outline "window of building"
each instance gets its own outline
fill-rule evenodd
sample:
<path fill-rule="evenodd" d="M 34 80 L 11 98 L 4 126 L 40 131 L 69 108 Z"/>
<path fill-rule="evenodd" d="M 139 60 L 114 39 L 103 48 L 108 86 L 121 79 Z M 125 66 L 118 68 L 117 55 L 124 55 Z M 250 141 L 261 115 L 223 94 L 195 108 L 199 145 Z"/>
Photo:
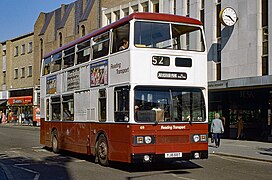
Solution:
<path fill-rule="evenodd" d="M 86 41 L 81 43 L 77 45 L 77 64 L 83 63 L 89 61 L 91 52 L 90 45 L 90 40 L 88 40 Z"/>
<path fill-rule="evenodd" d="M 62 100 L 63 110 L 63 120 L 66 121 L 73 121 L 74 119 L 74 96 L 72 95 L 66 95 L 64 96 L 63 97 L 63 102 Z"/>
<path fill-rule="evenodd" d="M 24 78 L 25 76 L 25 67 L 22 67 L 21 70 L 21 78 Z"/>
<path fill-rule="evenodd" d="M 187 7 L 186 12 L 186 16 L 189 17 L 190 15 L 190 0 L 187 0 L 186 5 L 186 9 Z"/>
<path fill-rule="evenodd" d="M 200 14 L 200 20 L 204 26 L 205 20 L 205 13 L 204 8 L 205 4 L 203 3 L 206 1 L 202 0 L 201 1 Z"/>
<path fill-rule="evenodd" d="M 269 63 L 268 59 L 269 49 L 269 37 L 268 24 L 268 0 L 262 0 L 262 75 L 268 75 L 269 73 Z"/>
<path fill-rule="evenodd" d="M 60 96 L 53 96 L 55 97 L 51 97 L 51 103 L 52 115 L 51 113 L 52 120 L 60 120 L 61 118 L 61 107 Z"/>
<path fill-rule="evenodd" d="M 33 43 L 31 42 L 29 42 L 28 47 L 28 53 L 32 53 L 33 45 Z"/>
<path fill-rule="evenodd" d="M 137 5 L 135 5 L 131 7 L 133 11 L 134 12 L 138 12 L 139 11 L 138 7 L 138 3 Z"/>
<path fill-rule="evenodd" d="M 63 43 L 63 39 L 61 31 L 59 34 L 59 47 L 62 47 Z"/>
<path fill-rule="evenodd" d="M 103 89 L 99 90 L 98 108 L 99 120 L 99 121 L 104 122 L 106 121 L 106 108 L 107 110 L 106 103 L 107 105 L 106 101 L 107 97 L 106 99 L 106 90 L 104 89 Z"/>
<path fill-rule="evenodd" d="M 114 13 L 115 17 L 115 21 L 119 20 L 120 18 L 120 12 L 119 11 L 115 11 Z"/>
<path fill-rule="evenodd" d="M 124 87 L 119 87 L 115 88 L 114 93 L 114 118 L 116 122 L 128 122 L 129 120 L 129 93 L 130 89 L 129 86 L 122 86 Z"/>
<path fill-rule="evenodd" d="M 84 25 L 82 25 L 81 28 L 81 32 L 82 36 L 85 36 L 86 34 L 86 30 Z"/>
<path fill-rule="evenodd" d="M 28 77 L 32 77 L 32 66 L 28 66 Z"/>
<path fill-rule="evenodd" d="M 43 59 L 43 39 L 40 39 L 40 59 Z"/>
<path fill-rule="evenodd" d="M 18 68 L 14 69 L 14 79 L 18 79 L 18 69 L 16 69 Z"/>
<path fill-rule="evenodd" d="M 159 1 L 157 0 L 152 0 L 151 2 L 153 5 L 153 12 L 155 13 L 159 13 Z"/>
<path fill-rule="evenodd" d="M 24 55 L 25 53 L 25 45 L 24 43 L 21 47 L 21 54 Z"/>
<path fill-rule="evenodd" d="M 124 17 L 129 15 L 129 8 L 126 8 L 124 9 L 123 10 Z"/>
<path fill-rule="evenodd" d="M 93 52 L 93 59 L 94 59 L 104 56 L 108 55 L 109 51 L 109 32 L 105 32 L 107 33 L 104 33 L 93 38 L 93 44 L 92 48 Z"/>
<path fill-rule="evenodd" d="M 112 20 L 111 17 L 111 13 L 110 13 L 106 15 L 107 23 L 107 25 L 111 24 Z"/>
<path fill-rule="evenodd" d="M 19 49 L 17 45 L 14 50 L 14 56 L 18 56 L 19 52 Z"/>
<path fill-rule="evenodd" d="M 126 25 L 123 25 L 117 28 L 113 29 L 113 42 L 112 53 L 114 53 L 125 49 L 129 47 L 128 46 L 129 42 L 128 43 L 129 37 L 129 24 L 124 24 Z M 124 44 L 127 43 L 127 45 Z"/>
<path fill-rule="evenodd" d="M 148 2 L 148 1 L 141 4 L 143 11 L 144 12 L 149 12 L 149 9 Z"/>

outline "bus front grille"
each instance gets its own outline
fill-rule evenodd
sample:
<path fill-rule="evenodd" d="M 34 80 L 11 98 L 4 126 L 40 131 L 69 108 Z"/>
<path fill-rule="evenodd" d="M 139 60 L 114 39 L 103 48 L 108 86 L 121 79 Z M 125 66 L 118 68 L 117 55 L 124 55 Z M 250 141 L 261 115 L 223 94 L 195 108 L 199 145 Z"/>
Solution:
<path fill-rule="evenodd" d="M 157 136 L 156 140 L 157 144 L 175 143 L 188 143 L 189 141 L 189 137 L 186 135 L 160 135 L 158 136 Z"/>

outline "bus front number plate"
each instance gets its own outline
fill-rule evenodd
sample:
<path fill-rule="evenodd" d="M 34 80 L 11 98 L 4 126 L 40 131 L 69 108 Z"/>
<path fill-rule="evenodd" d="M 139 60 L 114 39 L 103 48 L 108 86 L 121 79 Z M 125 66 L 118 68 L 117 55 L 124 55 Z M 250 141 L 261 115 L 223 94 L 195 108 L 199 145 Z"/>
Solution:
<path fill-rule="evenodd" d="M 165 158 L 175 158 L 182 157 L 182 152 L 174 152 L 170 153 L 165 153 Z"/>

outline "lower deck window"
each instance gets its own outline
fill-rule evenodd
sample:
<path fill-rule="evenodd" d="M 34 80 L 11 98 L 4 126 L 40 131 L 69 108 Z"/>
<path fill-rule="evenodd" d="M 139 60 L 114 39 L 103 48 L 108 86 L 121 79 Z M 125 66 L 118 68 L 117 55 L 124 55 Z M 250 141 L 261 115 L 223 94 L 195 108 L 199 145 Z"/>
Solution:
<path fill-rule="evenodd" d="M 52 115 L 51 113 L 52 120 L 60 120 L 61 118 L 61 113 L 60 115 L 61 111 L 61 107 L 60 98 L 59 96 L 55 97 L 52 97 L 51 101 Z"/>
<path fill-rule="evenodd" d="M 63 109 L 63 120 L 74 120 L 74 96 L 72 95 L 65 95 L 67 96 L 63 96 L 63 103 L 62 101 Z"/>
<path fill-rule="evenodd" d="M 129 120 L 129 86 L 123 86 L 125 87 L 121 87 L 115 88 L 114 94 L 115 92 L 114 107 L 114 118 L 116 122 L 128 122 Z"/>

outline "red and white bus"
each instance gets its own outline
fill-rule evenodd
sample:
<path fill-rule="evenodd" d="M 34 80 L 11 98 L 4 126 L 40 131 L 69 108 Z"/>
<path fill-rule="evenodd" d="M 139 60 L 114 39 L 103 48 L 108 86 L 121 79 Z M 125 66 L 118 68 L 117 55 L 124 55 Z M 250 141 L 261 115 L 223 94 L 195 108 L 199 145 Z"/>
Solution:
<path fill-rule="evenodd" d="M 167 14 L 141 13 L 134 13 L 49 53 L 43 59 L 41 69 L 41 108 L 40 115 L 41 119 L 40 142 L 57 152 L 61 149 L 96 156 L 102 165 L 108 165 L 109 161 L 115 161 L 133 163 L 152 162 L 162 160 L 177 160 L 204 159 L 208 157 L 207 90 L 207 52 L 205 46 L 202 23 L 198 20 L 187 17 Z"/>

